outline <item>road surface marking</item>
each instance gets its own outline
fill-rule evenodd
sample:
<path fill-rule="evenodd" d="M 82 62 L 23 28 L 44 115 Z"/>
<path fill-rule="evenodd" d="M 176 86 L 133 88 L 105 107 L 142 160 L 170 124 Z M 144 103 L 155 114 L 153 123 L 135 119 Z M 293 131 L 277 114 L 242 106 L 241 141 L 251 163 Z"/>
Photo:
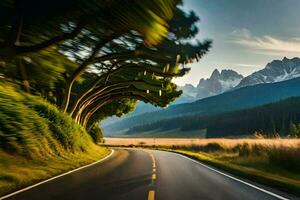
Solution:
<path fill-rule="evenodd" d="M 154 200 L 155 198 L 155 191 L 151 190 L 150 190 L 148 194 L 148 200 Z"/>
<path fill-rule="evenodd" d="M 152 174 L 152 180 L 155 180 L 156 178 L 156 174 Z"/>
<path fill-rule="evenodd" d="M 17 191 L 4 196 L 0 197 L 0 200 L 3 200 L 10 197 L 23 192 L 31 189 L 38 186 L 53 180 L 64 176 L 80 170 L 91 166 L 99 163 L 107 159 L 113 155 L 114 151 L 113 149 L 112 149 L 110 154 L 107 156 L 99 160 L 92 163 L 78 168 L 67 172 L 56 176 L 51 178 L 38 183 L 27 187 Z"/>
<path fill-rule="evenodd" d="M 217 173 L 222 175 L 239 182 L 265 193 L 277 198 L 281 200 L 290 200 L 290 199 L 283 197 L 277 194 L 271 192 L 259 187 L 252 184 L 239 179 L 227 174 L 204 164 L 200 162 L 183 155 L 178 153 L 175 153 L 178 155 L 200 165 Z"/>
<path fill-rule="evenodd" d="M 154 157 L 152 153 L 149 153 L 150 156 L 152 160 L 152 177 L 151 175 L 152 185 L 156 179 L 156 162 Z"/>

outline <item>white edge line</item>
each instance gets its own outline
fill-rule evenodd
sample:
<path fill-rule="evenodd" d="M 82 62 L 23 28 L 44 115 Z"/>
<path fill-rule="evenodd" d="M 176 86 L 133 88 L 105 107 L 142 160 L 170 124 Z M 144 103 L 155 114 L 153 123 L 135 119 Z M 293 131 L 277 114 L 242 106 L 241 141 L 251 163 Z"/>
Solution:
<path fill-rule="evenodd" d="M 20 190 L 14 192 L 1 197 L 0 196 L 0 200 L 3 200 L 10 197 L 23 192 L 31 189 L 38 186 L 53 180 L 64 176 L 80 170 L 91 166 L 99 163 L 109 158 L 114 152 L 113 148 L 112 150 L 111 148 L 111 153 L 105 157 L 99 160 L 92 163 L 75 169 L 59 175 L 53 177 L 48 179 L 35 184 L 24 188 Z"/>
<path fill-rule="evenodd" d="M 259 187 L 252 184 L 239 179 L 227 174 L 217 170 L 200 162 L 188 157 L 176 152 L 172 152 L 178 155 L 194 162 L 201 165 L 206 168 L 218 173 L 229 178 L 244 184 L 260 191 L 265 193 L 282 200 L 288 200 L 290 199 L 281 196 L 277 194 L 271 192 Z"/>

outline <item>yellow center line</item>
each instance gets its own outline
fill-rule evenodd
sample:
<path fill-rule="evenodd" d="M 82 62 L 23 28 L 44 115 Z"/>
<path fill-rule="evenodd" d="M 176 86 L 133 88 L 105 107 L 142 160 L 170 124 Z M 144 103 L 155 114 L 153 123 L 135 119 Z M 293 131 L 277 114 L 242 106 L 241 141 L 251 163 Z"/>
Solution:
<path fill-rule="evenodd" d="M 148 200 L 154 200 L 155 198 L 155 191 L 151 190 L 150 190 L 148 194 Z"/>
<path fill-rule="evenodd" d="M 149 153 L 150 156 L 152 161 L 152 175 L 151 180 L 152 178 L 152 185 L 153 183 L 156 179 L 156 164 L 155 159 L 153 155 L 154 154 Z M 148 200 L 155 200 L 155 192 L 154 190 L 150 190 L 148 194 Z"/>
<path fill-rule="evenodd" d="M 155 180 L 156 178 L 156 174 L 152 174 L 152 180 Z"/>
<path fill-rule="evenodd" d="M 152 167 L 155 168 L 156 168 L 156 166 L 155 162 L 153 162 Z"/>

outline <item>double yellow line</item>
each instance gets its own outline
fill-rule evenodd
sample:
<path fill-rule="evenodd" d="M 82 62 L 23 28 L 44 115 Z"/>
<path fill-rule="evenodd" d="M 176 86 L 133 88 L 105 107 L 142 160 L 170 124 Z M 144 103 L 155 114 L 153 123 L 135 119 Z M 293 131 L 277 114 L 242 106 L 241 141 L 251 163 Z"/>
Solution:
<path fill-rule="evenodd" d="M 152 177 L 151 175 L 152 185 L 156 179 L 156 162 L 154 157 L 153 154 L 149 153 L 150 156 L 152 161 Z M 154 190 L 150 190 L 148 194 L 148 200 L 154 200 L 155 198 L 155 192 Z"/>

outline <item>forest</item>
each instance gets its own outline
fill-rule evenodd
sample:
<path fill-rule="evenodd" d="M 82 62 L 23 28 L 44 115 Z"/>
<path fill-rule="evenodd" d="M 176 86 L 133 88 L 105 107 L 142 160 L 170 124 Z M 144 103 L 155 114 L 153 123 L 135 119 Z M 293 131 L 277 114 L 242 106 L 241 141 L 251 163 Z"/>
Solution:
<path fill-rule="evenodd" d="M 288 136 L 296 138 L 300 137 L 300 97 L 293 97 L 281 101 L 256 107 L 249 109 L 245 109 L 236 111 L 213 114 L 201 115 L 192 115 L 163 120 L 159 122 L 134 127 L 128 130 L 127 134 L 139 134 L 137 133 L 153 130 L 162 130 L 179 129 L 185 132 L 206 129 L 206 137 L 242 137 L 252 135 L 262 136 L 267 138 L 284 137 Z"/>

